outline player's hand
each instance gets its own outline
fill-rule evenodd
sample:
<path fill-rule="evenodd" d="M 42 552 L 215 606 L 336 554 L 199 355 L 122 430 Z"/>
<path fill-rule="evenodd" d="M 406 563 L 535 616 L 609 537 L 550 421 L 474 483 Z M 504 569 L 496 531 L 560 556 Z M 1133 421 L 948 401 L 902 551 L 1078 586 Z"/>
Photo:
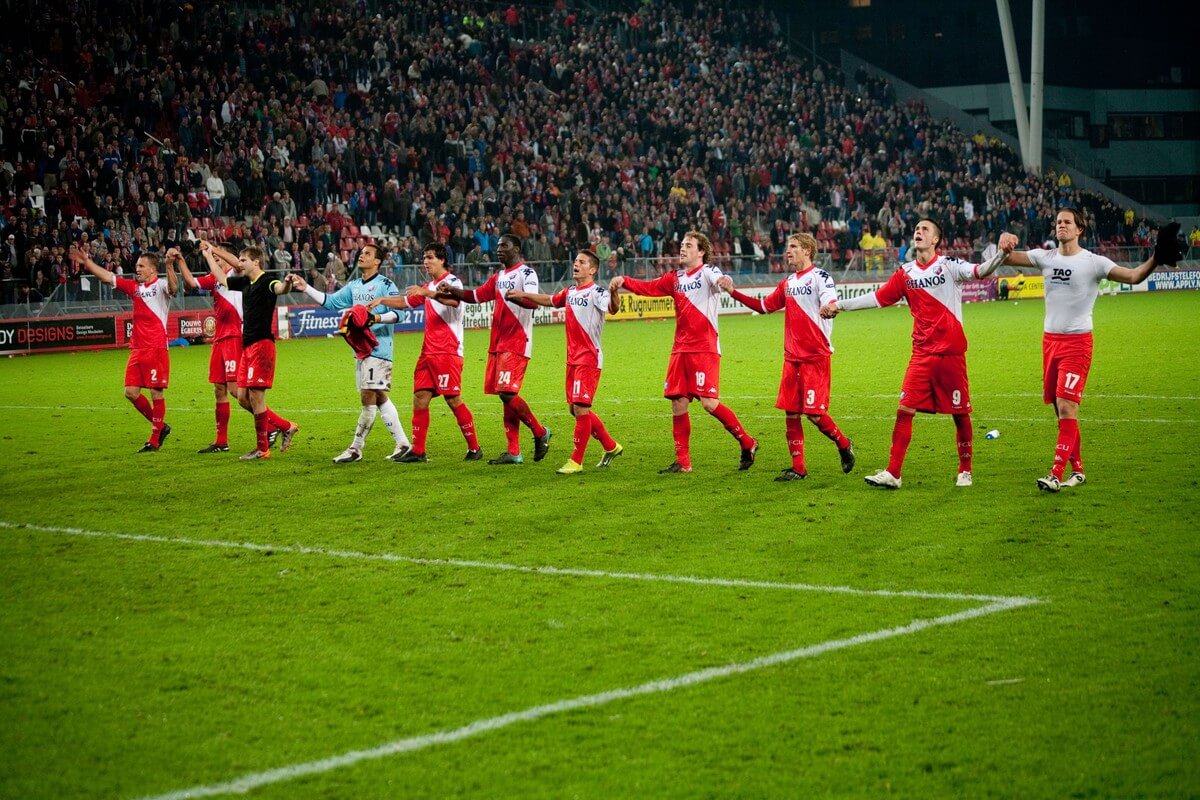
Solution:
<path fill-rule="evenodd" d="M 610 280 L 609 289 L 610 293 L 616 293 L 619 289 L 623 287 L 624 281 L 624 276 L 617 275 Z"/>
<path fill-rule="evenodd" d="M 838 306 L 837 301 L 833 301 L 820 308 L 820 317 L 827 319 L 831 319 L 835 317 L 840 313 L 840 309 Z"/>
<path fill-rule="evenodd" d="M 733 281 L 731 277 L 727 275 L 722 275 L 722 277 L 718 279 L 717 284 L 718 288 L 727 293 L 731 292 L 733 288 Z"/>
<path fill-rule="evenodd" d="M 420 285 L 411 285 L 406 288 L 406 297 L 420 296 L 427 297 L 435 296 L 435 293 Z"/>
<path fill-rule="evenodd" d="M 365 307 L 366 307 L 368 311 L 372 311 L 378 307 L 382 304 L 383 298 L 374 298 L 367 303 Z"/>
<path fill-rule="evenodd" d="M 303 277 L 297 274 L 291 274 L 287 277 L 290 279 L 292 285 L 296 291 L 305 291 L 310 287 Z"/>
<path fill-rule="evenodd" d="M 998 243 L 998 249 L 1006 253 L 1011 253 L 1016 247 L 1018 243 L 1018 237 L 1010 232 L 1005 232 L 1001 234 Z"/>
<path fill-rule="evenodd" d="M 442 297 L 449 298 L 453 296 L 450 290 L 450 285 L 445 282 L 438 284 L 435 297 Z"/>
<path fill-rule="evenodd" d="M 213 250 L 213 246 L 211 242 L 205 238 L 201 238 L 198 244 L 199 250 L 203 253 L 207 253 Z"/>

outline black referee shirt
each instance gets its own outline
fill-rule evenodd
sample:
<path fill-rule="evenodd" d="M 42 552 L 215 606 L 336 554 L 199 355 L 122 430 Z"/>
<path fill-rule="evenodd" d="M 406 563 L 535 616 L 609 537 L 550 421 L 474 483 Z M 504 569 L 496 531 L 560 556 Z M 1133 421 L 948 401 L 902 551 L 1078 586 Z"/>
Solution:
<path fill-rule="evenodd" d="M 243 275 L 231 276 L 227 280 L 230 291 L 242 291 L 243 321 L 243 332 L 242 341 L 244 349 L 259 341 L 275 339 L 272 330 L 272 318 L 275 313 L 277 297 L 272 287 L 279 280 L 270 278 L 262 272 L 254 281 Z"/>

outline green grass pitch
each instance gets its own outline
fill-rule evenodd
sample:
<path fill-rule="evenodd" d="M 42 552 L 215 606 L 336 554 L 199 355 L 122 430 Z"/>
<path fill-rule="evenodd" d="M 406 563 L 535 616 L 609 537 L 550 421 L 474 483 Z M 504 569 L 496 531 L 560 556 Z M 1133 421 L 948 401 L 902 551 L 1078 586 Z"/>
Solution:
<path fill-rule="evenodd" d="M 754 469 L 737 472 L 738 447 L 716 422 L 693 405 L 693 475 L 658 476 L 673 457 L 668 403 L 660 397 L 672 322 L 610 323 L 597 411 L 626 452 L 608 471 L 592 468 L 600 453 L 593 441 L 582 476 L 554 475 L 569 453 L 572 425 L 562 398 L 563 329 L 539 327 L 524 397 L 555 434 L 548 458 L 518 467 L 461 462 L 465 446 L 445 405 L 433 405 L 428 465 L 391 464 L 388 432 L 377 422 L 362 462 L 339 467 L 329 461 L 347 445 L 357 416 L 351 352 L 340 340 L 284 342 L 270 404 L 302 427 L 293 449 L 256 464 L 236 460 L 254 445 L 249 416 L 234 407 L 231 454 L 196 455 L 213 438 L 207 347 L 173 350 L 167 417 L 175 432 L 159 454 L 134 455 L 149 427 L 120 396 L 124 351 L 0 360 L 0 798 L 212 797 L 242 787 L 253 798 L 606 797 L 1195 797 L 1200 786 L 1200 551 L 1195 456 L 1200 432 L 1199 294 L 1103 296 L 1096 305 L 1096 355 L 1080 419 L 1088 484 L 1050 497 L 1033 485 L 1050 468 L 1056 425 L 1040 398 L 1040 301 L 966 307 L 975 434 L 975 487 L 956 489 L 953 423 L 946 417 L 918 417 L 900 492 L 871 490 L 861 476 L 885 467 L 897 392 L 909 352 L 910 318 L 904 308 L 841 315 L 836 322 L 832 415 L 857 446 L 858 468 L 842 476 L 835 447 L 805 422 L 809 481 L 773 483 L 788 461 L 776 395 L 783 318 L 722 317 L 723 399 L 763 443 Z M 480 394 L 487 332 L 469 332 L 465 385 L 486 455 L 504 447 L 498 401 Z M 396 401 L 408 429 L 410 372 L 421 338 L 406 334 L 397 341 Z M 987 601 L 961 595 L 1039 599 L 972 617 Z"/>

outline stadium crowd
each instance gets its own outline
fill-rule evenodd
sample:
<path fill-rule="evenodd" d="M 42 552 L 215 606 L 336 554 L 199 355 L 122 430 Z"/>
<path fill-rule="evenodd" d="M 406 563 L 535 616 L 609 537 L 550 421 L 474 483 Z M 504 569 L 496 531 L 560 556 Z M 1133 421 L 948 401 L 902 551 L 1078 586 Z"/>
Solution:
<path fill-rule="evenodd" d="M 279 267 L 302 271 L 311 285 L 330 291 L 346 280 L 353 252 L 379 230 L 386 230 L 395 265 L 418 263 L 424 243 L 440 240 L 460 263 L 493 262 L 500 232 L 521 235 L 529 261 L 568 261 L 573 248 L 591 242 L 603 262 L 674 254 L 683 231 L 708 230 L 720 255 L 780 254 L 788 232 L 812 229 L 837 264 L 856 250 L 902 246 L 918 216 L 936 215 L 954 249 L 979 251 L 1006 229 L 1035 244 L 1051 237 L 1055 208 L 1069 203 L 1089 210 L 1099 239 L 1148 245 L 1151 226 L 1099 196 L 1080 192 L 1066 175 L 1028 175 L 1007 146 L 933 119 L 921 105 L 899 105 L 887 83 L 801 60 L 786 49 L 778 22 L 771 14 L 699 2 L 686 9 L 659 3 L 595 16 L 566 4 L 496 6 L 472 0 L 416 0 L 394 3 L 307 0 L 251 14 L 224 5 L 50 2 L 5 34 L 0 81 L 0 302 L 37 301 L 61 290 L 64 300 L 80 297 L 79 272 L 65 256 L 69 243 L 84 242 L 99 263 L 119 270 L 142 250 L 171 248 L 203 230 L 209 238 L 257 242 Z"/>

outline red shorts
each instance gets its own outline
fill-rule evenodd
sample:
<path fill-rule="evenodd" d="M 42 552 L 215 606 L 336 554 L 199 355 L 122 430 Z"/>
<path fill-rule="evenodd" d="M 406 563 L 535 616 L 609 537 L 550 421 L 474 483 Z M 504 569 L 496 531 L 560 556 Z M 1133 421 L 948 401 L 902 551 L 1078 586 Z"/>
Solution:
<path fill-rule="evenodd" d="M 489 353 L 485 374 L 484 390 L 485 394 L 519 393 L 529 359 L 517 354 L 505 352 Z"/>
<path fill-rule="evenodd" d="M 237 381 L 238 368 L 242 353 L 241 339 L 237 337 L 232 337 L 215 341 L 212 346 L 209 369 L 209 382 L 215 384 L 232 383 Z"/>
<path fill-rule="evenodd" d="M 168 385 L 169 377 L 169 359 L 167 347 L 160 348 L 131 348 L 125 373 L 124 385 L 143 388 L 165 389 Z"/>
<path fill-rule="evenodd" d="M 663 395 L 668 398 L 685 397 L 701 398 L 706 397 L 719 398 L 720 362 L 720 355 L 715 353 L 678 353 L 672 352 L 669 360 Z"/>
<path fill-rule="evenodd" d="M 244 350 L 237 370 L 237 384 L 239 388 L 260 389 L 267 389 L 272 388 L 276 357 L 275 341 L 269 339 L 256 342 Z"/>
<path fill-rule="evenodd" d="M 1093 355 L 1093 337 L 1091 333 L 1077 334 L 1055 334 L 1045 333 L 1043 337 L 1043 399 L 1046 404 L 1054 403 L 1056 397 L 1066 399 L 1077 403 L 1081 402 Z"/>
<path fill-rule="evenodd" d="M 427 391 L 439 396 L 456 396 L 461 394 L 461 376 L 463 364 L 463 357 L 453 354 L 436 353 L 419 357 L 414 370 L 414 392 Z"/>
<path fill-rule="evenodd" d="M 595 398 L 601 374 L 601 369 L 589 366 L 567 364 L 565 387 L 567 403 L 591 406 Z"/>
<path fill-rule="evenodd" d="M 780 385 L 775 407 L 787 412 L 820 415 L 827 412 L 829 403 L 831 376 L 831 358 L 825 357 L 820 359 L 800 361 L 784 361 Z"/>
<path fill-rule="evenodd" d="M 921 355 L 913 354 L 904 378 L 900 399 L 902 405 L 927 413 L 958 414 L 969 414 L 972 410 L 969 393 L 965 354 L 945 355 Z"/>

